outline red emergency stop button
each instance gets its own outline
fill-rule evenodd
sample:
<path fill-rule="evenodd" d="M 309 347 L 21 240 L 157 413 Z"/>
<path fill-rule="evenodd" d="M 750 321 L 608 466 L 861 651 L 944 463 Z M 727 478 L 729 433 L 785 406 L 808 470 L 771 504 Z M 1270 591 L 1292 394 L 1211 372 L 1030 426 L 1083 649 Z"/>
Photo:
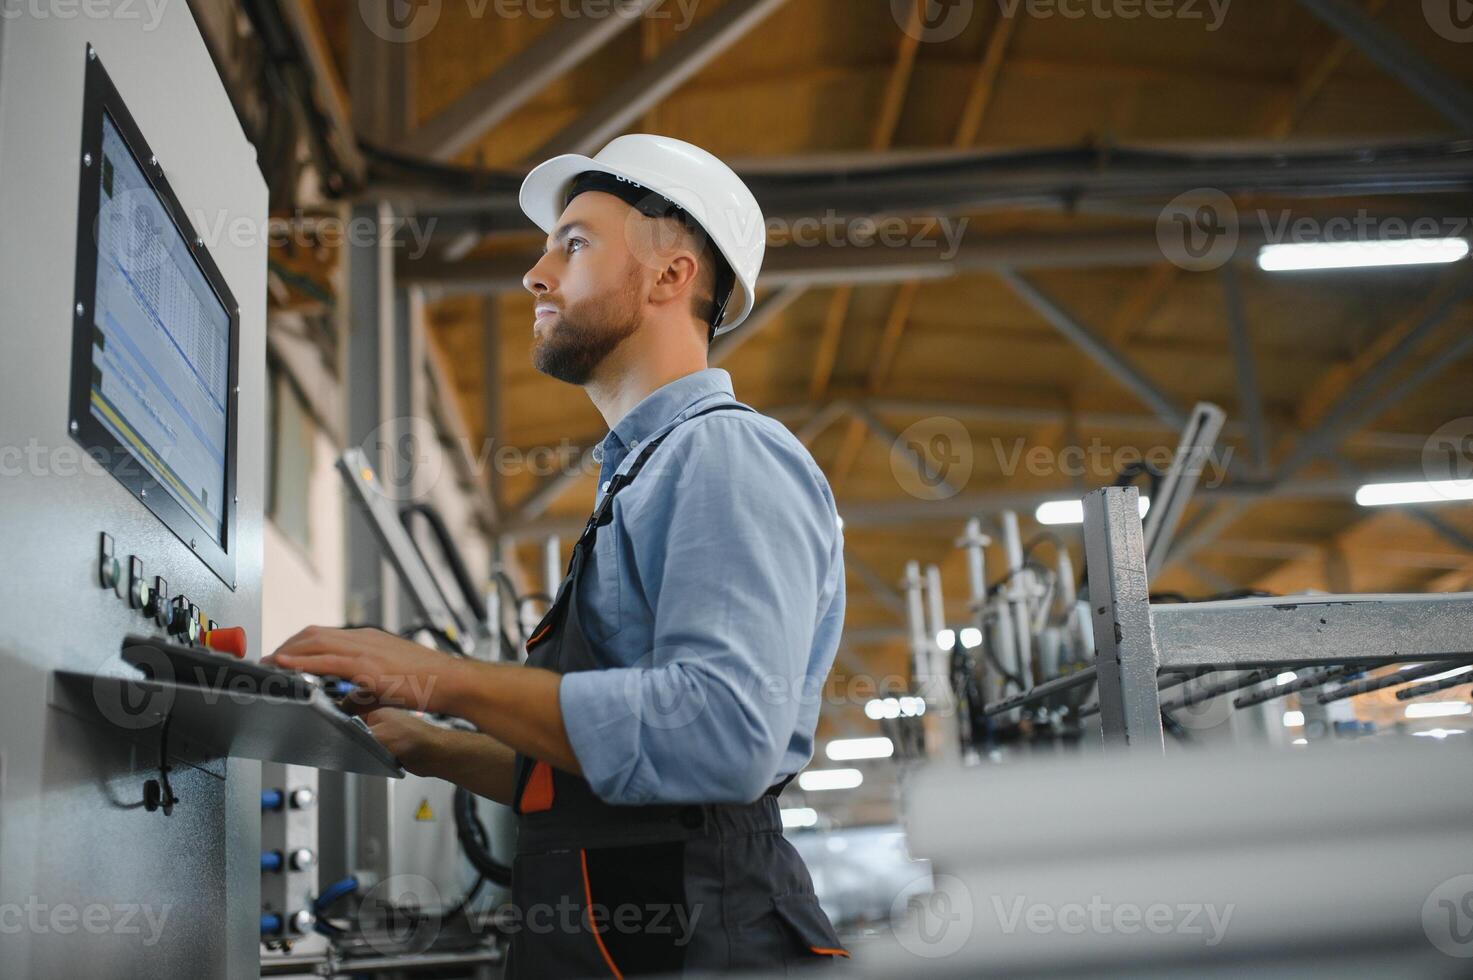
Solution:
<path fill-rule="evenodd" d="M 205 631 L 203 641 L 205 646 L 218 652 L 230 654 L 242 659 L 246 657 L 247 644 L 246 633 L 242 627 L 227 627 Z"/>

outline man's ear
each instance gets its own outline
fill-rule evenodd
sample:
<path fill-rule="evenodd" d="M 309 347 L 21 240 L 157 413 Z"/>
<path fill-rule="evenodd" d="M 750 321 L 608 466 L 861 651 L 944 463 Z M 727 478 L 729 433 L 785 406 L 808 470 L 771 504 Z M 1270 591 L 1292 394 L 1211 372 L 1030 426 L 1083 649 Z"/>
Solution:
<path fill-rule="evenodd" d="M 650 292 L 650 299 L 655 302 L 662 303 L 674 301 L 689 296 L 699 272 L 698 259 L 688 250 L 680 250 L 671 254 Z"/>

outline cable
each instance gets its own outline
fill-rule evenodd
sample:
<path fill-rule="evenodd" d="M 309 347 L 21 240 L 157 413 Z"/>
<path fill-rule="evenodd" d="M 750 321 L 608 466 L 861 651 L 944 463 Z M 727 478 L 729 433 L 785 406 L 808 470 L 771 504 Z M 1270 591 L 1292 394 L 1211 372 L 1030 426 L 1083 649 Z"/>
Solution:
<path fill-rule="evenodd" d="M 475 796 L 468 790 L 458 786 L 454 796 L 453 812 L 458 840 L 471 864 L 481 876 L 500 886 L 509 886 L 511 879 L 511 867 L 496 860 L 490 853 L 489 836 L 475 809 Z"/>

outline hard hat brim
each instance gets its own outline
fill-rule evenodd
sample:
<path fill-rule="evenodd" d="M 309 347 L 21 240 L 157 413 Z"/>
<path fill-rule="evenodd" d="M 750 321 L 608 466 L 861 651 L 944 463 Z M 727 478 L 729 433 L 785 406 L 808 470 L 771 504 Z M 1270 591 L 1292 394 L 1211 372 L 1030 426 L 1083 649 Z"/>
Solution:
<path fill-rule="evenodd" d="M 522 183 L 519 193 L 519 204 L 525 215 L 546 234 L 552 234 L 564 207 L 564 198 L 574 179 L 584 172 L 596 171 L 624 179 L 645 187 L 644 179 L 624 170 L 580 154 L 565 154 L 549 159 L 532 169 Z M 740 325 L 752 311 L 755 300 L 738 278 L 730 309 L 716 335 L 724 334 Z M 723 257 L 730 263 L 731 258 L 721 249 Z"/>

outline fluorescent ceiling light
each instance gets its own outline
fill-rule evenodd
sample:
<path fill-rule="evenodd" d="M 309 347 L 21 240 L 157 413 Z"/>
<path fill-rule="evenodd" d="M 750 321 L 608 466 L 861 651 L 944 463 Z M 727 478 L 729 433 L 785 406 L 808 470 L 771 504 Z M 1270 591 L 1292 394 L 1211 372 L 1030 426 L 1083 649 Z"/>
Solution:
<path fill-rule="evenodd" d="M 954 646 L 956 638 L 955 632 L 951 629 L 942 629 L 936 633 L 936 643 L 941 649 L 949 651 Z"/>
<path fill-rule="evenodd" d="M 833 740 L 828 743 L 825 750 L 828 759 L 836 761 L 889 758 L 894 754 L 894 743 L 887 737 L 876 737 L 843 739 Z"/>
<path fill-rule="evenodd" d="M 1283 725 L 1286 727 L 1303 727 L 1305 721 L 1305 717 L 1302 711 L 1293 710 L 1283 712 Z"/>
<path fill-rule="evenodd" d="M 1293 671 L 1286 671 L 1279 674 L 1275 680 L 1275 685 L 1282 685 L 1290 683 L 1297 680 L 1297 673 Z"/>
<path fill-rule="evenodd" d="M 1465 702 L 1444 701 L 1442 702 L 1424 702 L 1411 704 L 1406 707 L 1405 714 L 1407 718 L 1412 719 L 1446 717 L 1473 714 L 1473 704 Z"/>
<path fill-rule="evenodd" d="M 1295 738 L 1292 743 L 1294 745 L 1307 745 L 1308 743 L 1307 738 Z"/>
<path fill-rule="evenodd" d="M 981 645 L 983 637 L 980 629 L 973 627 L 967 627 L 960 630 L 960 637 L 963 648 L 972 649 Z"/>
<path fill-rule="evenodd" d="M 865 705 L 865 715 L 873 720 L 893 719 L 901 717 L 917 717 L 925 713 L 925 703 L 923 698 L 910 696 L 893 697 L 870 699 Z"/>
<path fill-rule="evenodd" d="M 1372 484 L 1364 485 L 1357 490 L 1355 498 L 1357 503 L 1363 506 L 1374 506 L 1425 503 L 1438 503 L 1473 499 L 1473 479 L 1420 482 Z"/>
<path fill-rule="evenodd" d="M 803 807 L 799 808 L 783 808 L 780 812 L 783 828 L 802 828 L 816 826 L 818 819 L 817 811 L 812 808 Z"/>
<path fill-rule="evenodd" d="M 1470 254 L 1468 241 L 1459 238 L 1334 242 L 1282 243 L 1262 246 L 1258 258 L 1259 269 L 1271 272 L 1325 270 L 1455 263 Z"/>
<path fill-rule="evenodd" d="M 1081 524 L 1083 520 L 1083 508 L 1081 499 L 1047 501 L 1039 505 L 1035 512 L 1035 517 L 1038 522 L 1045 525 L 1058 525 Z M 1140 497 L 1139 502 L 1139 515 L 1144 517 L 1149 509 L 1150 501 L 1149 497 Z"/>
<path fill-rule="evenodd" d="M 805 791 L 818 791 L 852 789 L 858 787 L 863 781 L 863 775 L 860 770 L 851 768 L 803 771 L 798 777 L 799 787 Z"/>

